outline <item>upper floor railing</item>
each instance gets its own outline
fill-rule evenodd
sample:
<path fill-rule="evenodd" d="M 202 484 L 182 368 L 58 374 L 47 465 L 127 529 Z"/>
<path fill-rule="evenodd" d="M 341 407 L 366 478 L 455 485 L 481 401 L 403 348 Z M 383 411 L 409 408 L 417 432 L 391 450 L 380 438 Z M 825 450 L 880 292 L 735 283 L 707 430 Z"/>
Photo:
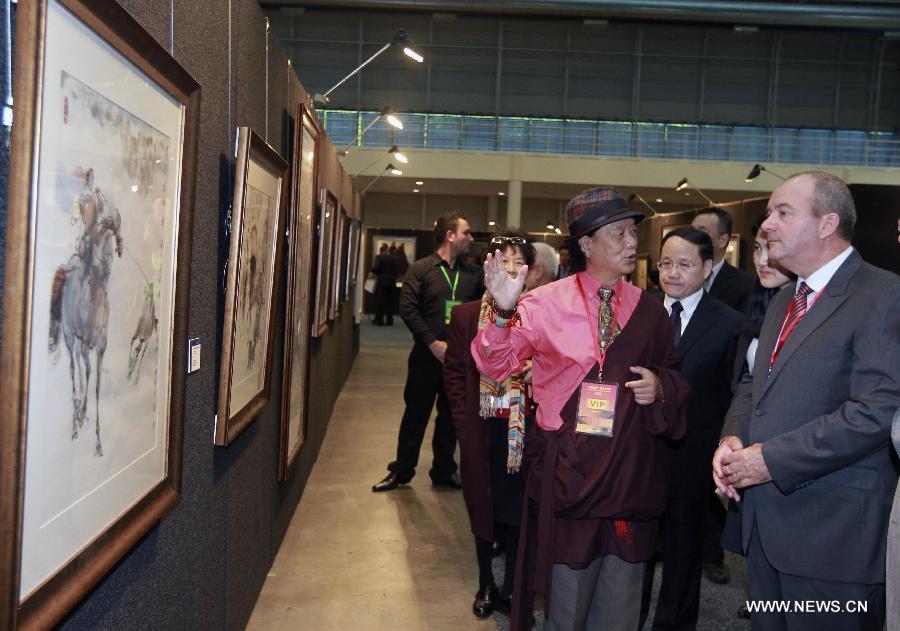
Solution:
<path fill-rule="evenodd" d="M 357 135 L 380 113 L 368 111 L 320 110 L 319 114 L 333 143 L 339 148 L 352 144 L 365 147 L 389 147 L 396 144 L 402 149 L 428 149 L 519 152 L 554 154 L 612 156 L 641 158 L 711 160 L 756 163 L 797 163 L 827 165 L 850 165 L 872 167 L 900 167 L 900 141 L 896 133 L 843 130 L 613 121 L 407 113 L 399 114 L 404 126 L 401 131 L 379 121 L 356 142 Z"/>

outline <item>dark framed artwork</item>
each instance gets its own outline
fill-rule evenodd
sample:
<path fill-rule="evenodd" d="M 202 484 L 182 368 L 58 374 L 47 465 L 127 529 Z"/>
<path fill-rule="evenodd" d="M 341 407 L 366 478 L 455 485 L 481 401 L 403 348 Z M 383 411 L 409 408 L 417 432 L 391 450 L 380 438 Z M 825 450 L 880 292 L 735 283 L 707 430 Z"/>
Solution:
<path fill-rule="evenodd" d="M 292 190 L 290 204 L 288 264 L 288 283 L 284 351 L 279 478 L 284 481 L 289 476 L 305 440 L 309 372 L 310 308 L 310 294 L 316 185 L 316 162 L 319 131 L 311 114 L 301 102 L 296 111 L 292 160 Z"/>
<path fill-rule="evenodd" d="M 317 220 L 318 248 L 314 320 L 311 331 L 314 337 L 318 337 L 327 329 L 328 321 L 333 318 L 331 308 L 333 261 L 334 227 L 338 205 L 336 197 L 325 188 L 321 188 L 319 198 L 319 210 Z"/>
<path fill-rule="evenodd" d="M 347 220 L 346 211 L 339 205 L 335 215 L 333 244 L 333 249 L 331 261 L 331 280 L 329 298 L 330 318 L 334 319 L 338 317 L 343 296 L 342 287 L 342 266 L 344 239 L 343 238 L 344 227 Z"/>
<path fill-rule="evenodd" d="M 0 518 L 3 535 L 0 547 L 0 629 L 50 628 L 57 624 L 139 540 L 170 512 L 180 499 L 193 203 L 201 86 L 122 7 L 112 0 L 42 0 L 17 5 L 15 115 L 12 138 L 0 380 Z"/>
<path fill-rule="evenodd" d="M 347 273 L 345 277 L 344 296 L 345 301 L 350 300 L 352 288 L 356 285 L 361 229 L 361 221 L 357 219 L 353 218 L 348 221 L 347 232 L 347 239 L 348 245 L 346 249 L 346 261 Z"/>
<path fill-rule="evenodd" d="M 336 302 L 338 306 L 337 312 L 335 316 L 339 315 L 340 306 L 344 304 L 349 297 L 349 241 L 351 220 L 345 208 L 341 206 L 340 223 L 338 229 L 338 237 L 340 241 L 339 257 L 335 264 L 339 271 L 338 278 L 338 283 L 336 289 Z"/>
<path fill-rule="evenodd" d="M 238 132 L 234 195 L 232 206 L 232 228 L 229 250 L 218 402 L 214 440 L 216 445 L 227 446 L 259 413 L 268 403 L 271 389 L 272 355 L 282 258 L 288 167 L 277 151 L 248 127 L 239 127 Z"/>
<path fill-rule="evenodd" d="M 635 267 L 633 274 L 633 279 L 634 285 L 642 289 L 646 290 L 647 288 L 649 268 L 650 258 L 648 254 L 640 254 L 637 255 Z"/>

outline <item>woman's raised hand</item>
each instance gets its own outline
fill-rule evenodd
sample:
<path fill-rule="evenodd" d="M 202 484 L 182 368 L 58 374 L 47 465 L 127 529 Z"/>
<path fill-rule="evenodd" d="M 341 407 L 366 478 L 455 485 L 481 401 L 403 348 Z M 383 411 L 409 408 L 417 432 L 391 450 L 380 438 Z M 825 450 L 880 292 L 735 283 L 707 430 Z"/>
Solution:
<path fill-rule="evenodd" d="M 515 279 L 507 273 L 501 252 L 498 248 L 493 254 L 488 253 L 484 265 L 484 284 L 496 303 L 502 309 L 509 309 L 515 306 L 524 286 L 525 279 L 528 272 L 528 266 L 523 266 Z"/>

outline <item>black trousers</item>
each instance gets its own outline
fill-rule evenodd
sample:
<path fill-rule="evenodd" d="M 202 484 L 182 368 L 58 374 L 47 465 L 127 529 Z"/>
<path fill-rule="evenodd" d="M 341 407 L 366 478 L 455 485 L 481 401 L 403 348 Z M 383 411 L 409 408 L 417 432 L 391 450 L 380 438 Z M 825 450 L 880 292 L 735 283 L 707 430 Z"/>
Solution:
<path fill-rule="evenodd" d="M 714 494 L 710 493 L 706 507 L 705 524 L 705 537 L 703 547 L 703 564 L 723 565 L 724 560 L 724 554 L 721 542 L 725 522 L 726 512 L 720 500 Z"/>
<path fill-rule="evenodd" d="M 390 285 L 382 286 L 377 284 L 375 292 L 375 323 L 380 325 L 386 322 L 389 326 L 393 324 L 393 314 L 395 287 Z"/>
<path fill-rule="evenodd" d="M 704 530 L 703 526 L 707 511 L 707 499 L 679 498 L 668 498 L 665 513 L 665 526 L 663 532 L 663 576 L 653 626 L 654 630 L 691 630 L 696 629 L 699 605 Z M 650 594 L 646 593 L 645 597 L 649 603 Z"/>
<path fill-rule="evenodd" d="M 885 584 L 863 584 L 828 581 L 790 575 L 780 572 L 770 564 L 761 545 L 757 530 L 754 525 L 751 535 L 747 557 L 750 601 L 749 605 L 754 608 L 761 603 L 779 603 L 793 608 L 788 612 L 764 613 L 751 609 L 751 626 L 754 631 L 880 631 L 884 628 L 886 608 L 886 597 Z M 797 605 L 811 607 L 806 611 L 797 611 Z M 848 533 L 848 546 L 853 546 L 852 533 Z"/>
<path fill-rule="evenodd" d="M 456 473 L 457 465 L 454 459 L 456 440 L 448 400 L 443 387 L 443 366 L 424 344 L 415 343 L 408 360 L 408 372 L 404 393 L 405 408 L 399 431 L 396 460 L 388 464 L 388 469 L 404 479 L 410 479 L 414 476 L 424 435 L 436 398 L 437 402 L 437 416 L 432 444 L 433 460 L 430 476 L 436 480 L 444 480 Z"/>

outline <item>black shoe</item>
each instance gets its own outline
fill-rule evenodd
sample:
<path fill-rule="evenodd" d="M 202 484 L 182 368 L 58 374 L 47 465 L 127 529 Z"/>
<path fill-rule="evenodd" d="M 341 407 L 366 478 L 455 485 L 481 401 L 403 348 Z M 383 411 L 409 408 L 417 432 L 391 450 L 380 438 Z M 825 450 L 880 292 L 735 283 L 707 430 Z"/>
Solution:
<path fill-rule="evenodd" d="M 723 564 L 704 563 L 703 568 L 706 578 L 710 581 L 716 584 L 727 584 L 730 580 L 730 576 L 728 571 Z"/>
<path fill-rule="evenodd" d="M 507 596 L 505 597 L 499 594 L 495 597 L 494 606 L 494 611 L 501 613 L 508 616 L 511 616 L 511 597 Z"/>
<path fill-rule="evenodd" d="M 437 478 L 432 475 L 432 487 L 447 487 L 457 490 L 462 489 L 461 479 L 457 471 L 449 477 L 443 478 Z"/>
<path fill-rule="evenodd" d="M 387 476 L 372 487 L 372 492 L 383 492 L 392 490 L 403 484 L 407 484 L 411 479 L 411 477 L 401 477 L 397 474 L 391 471 Z"/>
<path fill-rule="evenodd" d="M 474 614 L 477 618 L 482 619 L 488 618 L 493 614 L 499 595 L 495 586 L 492 585 L 482 588 L 476 593 L 472 608 Z"/>
<path fill-rule="evenodd" d="M 745 601 L 736 611 L 737 616 L 742 619 L 750 619 L 751 615 L 748 607 Z"/>

